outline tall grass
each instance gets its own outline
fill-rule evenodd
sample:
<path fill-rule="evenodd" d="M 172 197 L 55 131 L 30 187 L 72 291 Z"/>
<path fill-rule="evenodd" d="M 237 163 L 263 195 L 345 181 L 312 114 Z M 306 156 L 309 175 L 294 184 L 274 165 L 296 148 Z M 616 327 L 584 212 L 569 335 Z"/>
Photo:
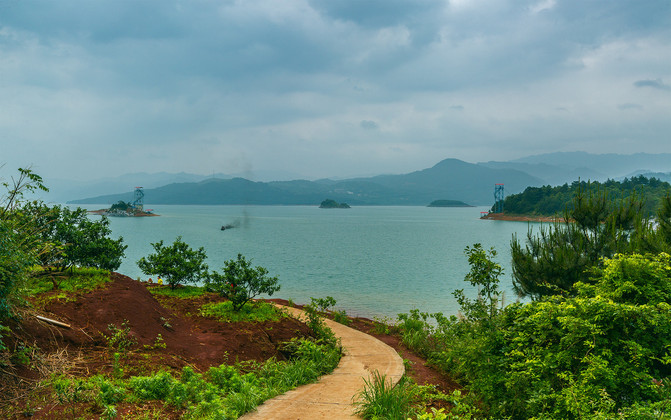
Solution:
<path fill-rule="evenodd" d="M 357 414 L 361 415 L 364 419 L 374 419 L 405 420 L 417 414 L 415 409 L 413 403 L 417 395 L 416 390 L 411 383 L 405 376 L 394 386 L 391 380 L 384 375 L 375 370 L 370 379 L 364 379 L 365 385 L 363 390 L 358 394 L 357 409 Z"/>

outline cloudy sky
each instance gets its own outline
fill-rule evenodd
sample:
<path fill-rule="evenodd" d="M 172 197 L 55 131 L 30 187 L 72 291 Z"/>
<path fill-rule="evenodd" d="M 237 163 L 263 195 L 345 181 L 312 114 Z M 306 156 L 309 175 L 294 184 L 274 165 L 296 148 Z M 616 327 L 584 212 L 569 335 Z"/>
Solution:
<path fill-rule="evenodd" d="M 310 178 L 408 172 L 428 167 L 449 156 L 471 162 L 513 159 L 533 154 L 580 150 L 596 153 L 671 152 L 671 1 L 662 0 L 139 0 L 0 0 L 0 163 L 3 171 L 29 165 L 45 177 L 84 179 L 131 172 L 253 173 L 264 171 L 286 171 Z"/>

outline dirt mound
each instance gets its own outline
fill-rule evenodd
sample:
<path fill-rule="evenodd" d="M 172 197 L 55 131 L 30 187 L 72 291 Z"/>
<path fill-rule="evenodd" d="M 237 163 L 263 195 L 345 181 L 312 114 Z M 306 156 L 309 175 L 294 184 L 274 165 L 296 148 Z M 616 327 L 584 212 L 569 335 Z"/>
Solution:
<path fill-rule="evenodd" d="M 199 315 L 199 308 L 204 303 L 224 300 L 216 294 L 206 294 L 200 297 L 187 299 L 159 297 L 160 301 L 151 294 L 145 284 L 114 272 L 111 281 L 103 288 L 78 296 L 74 299 L 51 299 L 38 314 L 72 325 L 70 329 L 57 327 L 38 320 L 31 314 L 25 314 L 22 321 L 11 326 L 16 338 L 27 344 L 48 352 L 66 348 L 70 351 L 82 351 L 92 368 L 96 366 L 96 359 L 105 358 L 94 352 L 104 351 L 113 332 L 109 327 L 130 328 L 129 336 L 137 343 L 130 350 L 151 348 L 154 354 L 161 353 L 172 361 L 163 361 L 175 368 L 188 364 L 201 370 L 224 363 L 233 363 L 237 360 L 255 360 L 262 361 L 274 356 L 280 359 L 284 358 L 278 347 L 281 342 L 311 335 L 307 326 L 291 318 L 284 318 L 276 322 L 248 323 L 225 323 Z M 154 347 L 159 333 L 166 348 Z"/>

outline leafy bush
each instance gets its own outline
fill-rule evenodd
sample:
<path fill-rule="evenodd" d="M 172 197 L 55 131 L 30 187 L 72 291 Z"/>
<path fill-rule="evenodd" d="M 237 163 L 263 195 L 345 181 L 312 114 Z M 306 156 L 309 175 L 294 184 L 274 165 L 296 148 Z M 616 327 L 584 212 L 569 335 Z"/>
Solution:
<path fill-rule="evenodd" d="M 245 304 L 261 294 L 266 294 L 270 296 L 281 289 L 277 277 L 268 277 L 268 270 L 261 266 L 251 267 L 251 260 L 248 261 L 243 255 L 238 254 L 237 259 L 226 261 L 223 270 L 223 275 L 216 272 L 210 273 L 205 281 L 206 289 L 216 292 L 230 300 L 232 302 L 234 311 L 239 311 Z"/>
<path fill-rule="evenodd" d="M 175 286 L 188 282 L 194 282 L 201 278 L 207 277 L 207 272 L 208 266 L 204 263 L 207 256 L 203 247 L 194 250 L 178 236 L 171 246 L 164 246 L 163 241 L 151 244 L 156 252 L 146 257 L 142 257 L 137 263 L 142 272 L 147 275 L 158 275 L 164 277 L 173 290 Z"/>
<path fill-rule="evenodd" d="M 625 200 L 616 201 L 609 197 L 606 190 L 600 188 L 590 189 L 589 184 L 585 192 L 583 187 L 578 187 L 570 207 L 565 210 L 563 222 L 557 221 L 548 228 L 541 227 L 538 235 L 534 235 L 530 227 L 525 247 L 514 235 L 511 245 L 513 284 L 516 291 L 520 296 L 528 296 L 534 299 L 556 294 L 576 296 L 575 283 L 588 281 L 590 268 L 598 267 L 603 258 L 609 258 L 618 253 L 647 252 L 657 252 L 668 250 L 669 243 L 665 244 L 643 211 L 644 202 L 634 193 Z"/>
<path fill-rule="evenodd" d="M 432 363 L 462 379 L 477 397 L 486 415 L 498 418 L 667 418 L 671 413 L 671 388 L 667 385 L 671 380 L 671 330 L 670 257 L 664 253 L 657 255 L 619 255 L 603 261 L 602 268 L 591 270 L 589 283 L 577 283 L 578 297 L 555 296 L 525 304 L 517 303 L 497 312 L 492 318 L 486 311 L 480 311 L 478 316 L 458 318 L 415 311 L 399 315 L 398 327 L 405 343 L 428 357 Z"/>
<path fill-rule="evenodd" d="M 211 368 L 204 374 L 197 373 L 190 367 L 183 368 L 181 376 L 178 380 L 166 372 L 160 372 L 152 376 L 132 377 L 129 382 L 129 387 L 138 398 L 146 400 L 162 400 L 177 407 L 188 407 L 184 418 L 211 418 L 234 419 L 251 410 L 266 399 L 271 398 L 299 385 L 314 381 L 320 376 L 331 371 L 337 366 L 340 356 L 340 349 L 333 346 L 315 343 L 308 340 L 296 340 L 286 346 L 292 347 L 296 357 L 290 362 L 279 362 L 272 359 L 261 365 L 255 362 L 247 362 L 232 366 L 223 365 Z"/>

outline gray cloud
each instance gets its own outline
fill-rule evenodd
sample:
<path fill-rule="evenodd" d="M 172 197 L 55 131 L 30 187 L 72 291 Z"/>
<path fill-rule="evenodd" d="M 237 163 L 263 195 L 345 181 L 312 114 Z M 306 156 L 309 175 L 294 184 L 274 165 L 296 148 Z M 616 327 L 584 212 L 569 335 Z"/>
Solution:
<path fill-rule="evenodd" d="M 640 105 L 631 103 L 624 103 L 626 104 L 621 104 L 616 107 L 620 110 L 641 110 L 644 108 Z"/>
<path fill-rule="evenodd" d="M 363 120 L 360 122 L 360 126 L 364 129 L 369 130 L 373 130 L 378 129 L 379 126 L 378 125 L 375 121 L 367 120 Z"/>
<path fill-rule="evenodd" d="M 671 90 L 671 86 L 668 86 L 670 85 L 664 83 L 661 79 L 651 80 L 647 79 L 649 80 L 639 80 L 635 82 L 634 81 L 634 86 L 639 87 L 649 87 L 655 89 L 664 90 L 666 91 Z"/>
<path fill-rule="evenodd" d="M 256 169 L 301 171 L 308 177 L 417 170 L 449 156 L 477 162 L 554 151 L 561 137 L 583 150 L 599 152 L 609 137 L 618 138 L 616 153 L 669 151 L 669 99 L 648 90 L 669 90 L 668 57 L 671 53 L 670 6 L 667 0 L 600 2 L 572 0 L 406 0 L 197 1 L 151 0 L 136 2 L 65 0 L 33 0 L 0 2 L 0 161 L 15 167 L 33 163 L 47 175 L 80 177 L 88 171 L 182 170 L 201 173 L 226 172 L 231 163 L 245 159 Z M 640 106 L 647 112 L 617 113 Z"/>

